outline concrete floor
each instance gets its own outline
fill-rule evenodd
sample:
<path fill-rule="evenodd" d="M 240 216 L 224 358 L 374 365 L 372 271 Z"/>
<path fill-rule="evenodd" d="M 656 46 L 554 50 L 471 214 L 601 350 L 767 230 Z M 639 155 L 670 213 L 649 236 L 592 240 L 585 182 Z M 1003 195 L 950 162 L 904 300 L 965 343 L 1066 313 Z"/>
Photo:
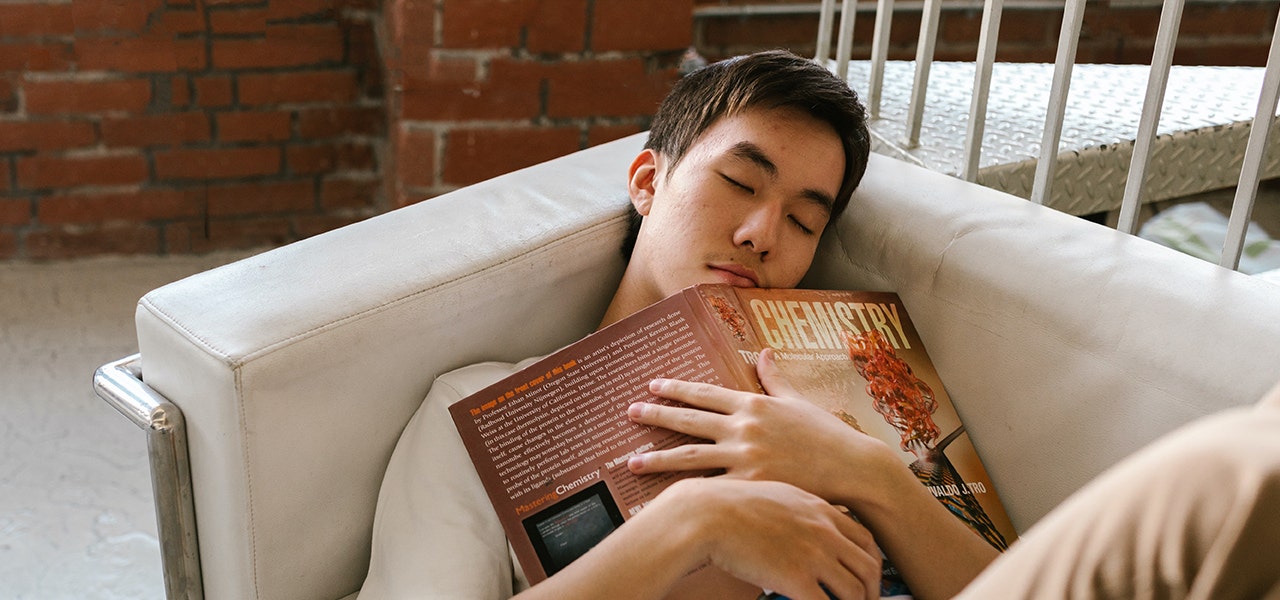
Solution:
<path fill-rule="evenodd" d="M 48 264 L 0 264 L 0 599 L 143 599 L 164 597 L 144 433 L 92 393 L 92 373 L 101 364 L 138 352 L 133 326 L 134 305 L 147 290 L 239 258 L 245 254 L 222 254 L 203 257 L 100 259 Z"/>

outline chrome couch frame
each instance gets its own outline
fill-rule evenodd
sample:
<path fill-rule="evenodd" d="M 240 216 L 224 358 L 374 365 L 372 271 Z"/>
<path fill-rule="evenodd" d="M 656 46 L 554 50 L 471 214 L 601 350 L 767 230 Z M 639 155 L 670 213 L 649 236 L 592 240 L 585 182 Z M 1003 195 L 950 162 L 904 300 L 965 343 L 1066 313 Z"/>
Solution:
<path fill-rule="evenodd" d="M 101 366 L 94 374 L 93 387 L 97 395 L 146 432 L 166 594 L 167 598 L 203 599 L 203 591 L 185 422 L 181 410 L 142 381 L 140 355 L 136 354 Z"/>

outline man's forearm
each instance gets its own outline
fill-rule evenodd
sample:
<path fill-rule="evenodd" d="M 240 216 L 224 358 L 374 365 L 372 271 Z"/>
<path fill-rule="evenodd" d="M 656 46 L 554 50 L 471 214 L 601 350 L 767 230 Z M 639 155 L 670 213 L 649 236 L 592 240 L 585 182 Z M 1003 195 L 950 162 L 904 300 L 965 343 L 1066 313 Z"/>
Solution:
<path fill-rule="evenodd" d="M 911 472 L 896 460 L 886 464 L 885 476 L 874 484 L 876 489 L 863 489 L 849 497 L 849 506 L 875 536 L 877 542 L 900 572 L 916 598 L 923 600 L 952 597 L 971 581 L 998 555 L 997 551 L 954 516 L 925 489 Z"/>

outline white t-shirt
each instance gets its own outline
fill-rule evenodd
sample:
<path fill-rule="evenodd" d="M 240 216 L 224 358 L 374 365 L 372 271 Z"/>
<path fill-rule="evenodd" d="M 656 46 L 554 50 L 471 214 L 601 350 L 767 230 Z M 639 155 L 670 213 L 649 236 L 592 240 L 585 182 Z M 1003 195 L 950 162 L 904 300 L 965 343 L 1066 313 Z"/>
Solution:
<path fill-rule="evenodd" d="M 537 356 L 517 364 L 489 362 L 468 366 L 440 376 L 403 432 L 395 448 L 383 480 L 376 508 L 369 573 L 359 595 L 361 600 L 401 598 L 455 600 L 503 600 L 528 587 L 524 574 L 513 558 L 505 535 L 447 410 L 451 404 L 536 361 Z"/>

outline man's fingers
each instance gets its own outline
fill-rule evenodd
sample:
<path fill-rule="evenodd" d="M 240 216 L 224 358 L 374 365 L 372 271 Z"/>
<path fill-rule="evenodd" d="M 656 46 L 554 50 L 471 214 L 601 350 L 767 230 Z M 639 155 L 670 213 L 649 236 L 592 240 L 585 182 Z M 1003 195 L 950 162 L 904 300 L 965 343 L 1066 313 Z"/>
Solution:
<path fill-rule="evenodd" d="M 817 582 L 807 582 L 799 586 L 800 589 L 789 593 L 786 597 L 792 600 L 807 600 L 811 599 L 820 600 L 829 600 L 829 596 Z"/>
<path fill-rule="evenodd" d="M 725 459 L 723 451 L 714 444 L 687 444 L 674 448 L 647 452 L 633 456 L 628 459 L 628 467 L 633 473 L 642 474 L 677 471 L 697 471 L 718 469 L 723 468 Z"/>
<path fill-rule="evenodd" d="M 865 598 L 869 600 L 873 600 L 879 597 L 880 585 L 882 574 L 882 564 L 878 550 L 874 550 L 875 554 L 869 554 L 865 549 L 857 548 L 844 553 L 840 557 L 843 572 L 848 573 L 849 577 L 840 581 L 840 585 L 844 586 L 836 595 L 841 598 Z M 832 590 L 837 591 L 833 586 Z"/>
<path fill-rule="evenodd" d="M 831 595 L 838 599 L 865 600 L 879 597 L 879 586 L 870 586 L 855 574 L 841 567 L 837 567 L 833 575 L 825 578 L 822 584 Z M 831 598 L 824 593 L 824 598 Z"/>
<path fill-rule="evenodd" d="M 714 440 L 718 438 L 722 428 L 720 421 L 724 418 L 720 414 L 697 409 L 670 406 L 647 402 L 638 402 L 630 405 L 627 412 L 629 419 L 634 423 L 667 429 L 700 438 Z"/>
<path fill-rule="evenodd" d="M 881 554 L 879 548 L 875 541 L 873 536 L 869 530 L 851 516 L 847 514 L 841 513 L 841 518 L 836 519 L 836 524 L 841 534 L 859 547 L 878 557 Z"/>
<path fill-rule="evenodd" d="M 679 380 L 669 379 L 655 379 L 650 383 L 649 390 L 655 395 L 666 399 L 675 400 L 700 409 L 722 413 L 730 413 L 736 408 L 735 395 L 740 393 L 717 385 Z"/>
<path fill-rule="evenodd" d="M 860 587 L 846 594 L 836 594 L 842 597 L 854 598 L 858 597 L 879 598 L 879 586 L 882 573 L 882 554 L 871 533 L 862 525 L 849 516 L 842 515 L 837 518 L 836 524 L 842 535 L 854 545 L 845 547 L 845 551 L 840 554 L 839 559 L 843 566 L 856 578 Z"/>
<path fill-rule="evenodd" d="M 766 348 L 760 353 L 760 357 L 757 363 L 757 374 L 765 391 L 769 396 L 795 398 L 802 396 L 784 376 L 776 363 L 776 355 L 774 349 Z"/>
<path fill-rule="evenodd" d="M 850 544 L 846 543 L 828 546 L 833 553 L 819 558 L 810 566 L 817 569 L 808 572 L 817 577 L 817 581 L 804 581 L 799 588 L 806 595 L 816 593 L 818 598 L 825 600 L 833 598 L 844 600 L 874 600 L 879 598 L 881 573 L 878 555 L 871 557 L 863 549 Z M 798 593 L 787 597 L 797 600 L 802 595 Z"/>

